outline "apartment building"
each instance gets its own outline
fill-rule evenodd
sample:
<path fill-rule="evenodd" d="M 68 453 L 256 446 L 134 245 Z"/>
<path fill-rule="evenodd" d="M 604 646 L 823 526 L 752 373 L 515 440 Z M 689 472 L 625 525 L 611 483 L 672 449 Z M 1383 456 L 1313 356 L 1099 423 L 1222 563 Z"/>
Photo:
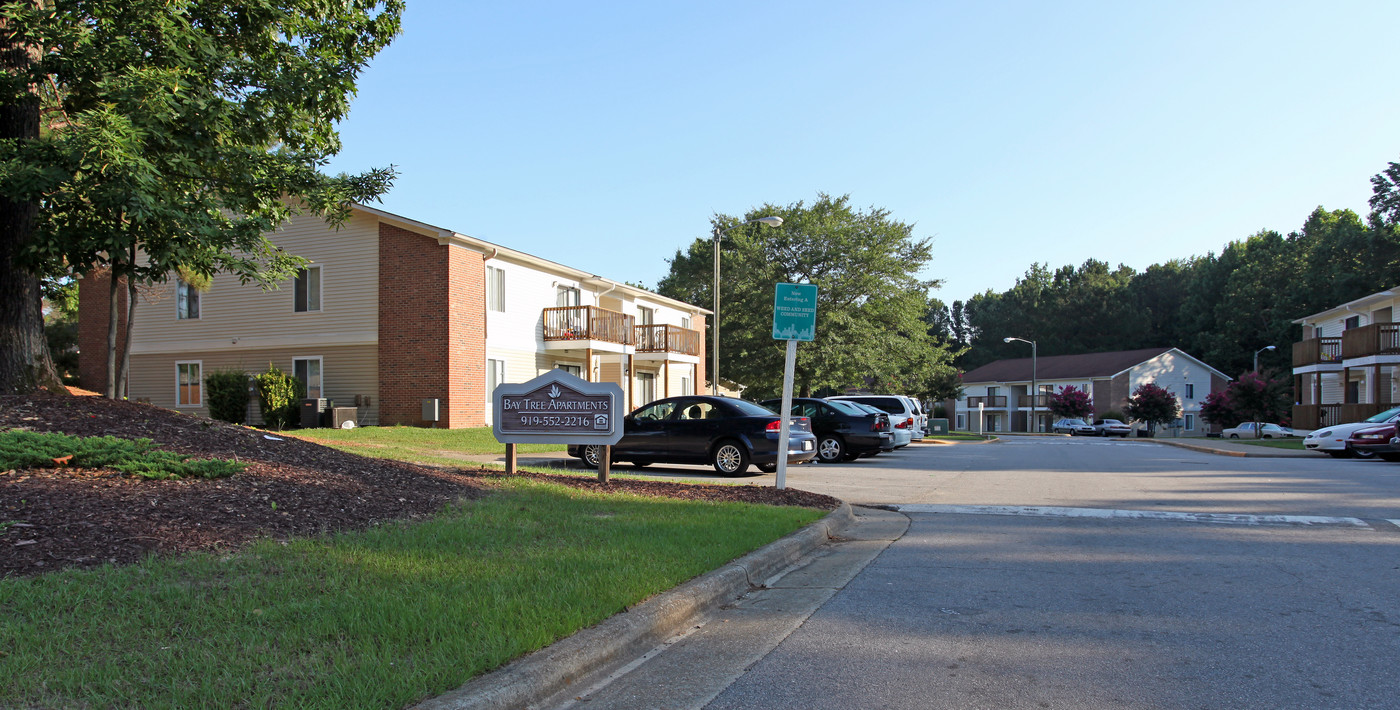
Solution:
<path fill-rule="evenodd" d="M 469 427 L 491 425 L 490 395 L 498 383 L 525 381 L 556 367 L 592 382 L 615 382 L 623 388 L 629 409 L 660 397 L 697 392 L 705 383 L 705 320 L 709 311 L 553 261 L 369 207 L 355 206 L 350 220 L 336 231 L 314 216 L 299 216 L 269 237 L 276 245 L 311 262 L 278 290 L 266 291 L 221 273 L 201 292 L 173 275 L 167 283 L 141 290 L 132 338 L 128 397 L 207 417 L 202 377 L 220 368 L 260 373 L 272 364 L 303 379 L 309 397 L 331 399 L 336 407 L 355 406 L 358 424 Z M 80 375 L 85 386 L 100 391 L 106 382 L 107 278 L 96 276 L 80 283 Z M 437 400 L 438 420 L 424 420 L 423 400 Z"/>
<path fill-rule="evenodd" d="M 1378 292 L 1294 321 L 1301 326 L 1301 339 L 1293 344 L 1292 359 L 1295 399 L 1292 411 L 1292 426 L 1299 429 L 1315 429 L 1334 424 L 1360 421 L 1400 403 L 1400 372 L 1400 326 L 1393 320 L 1400 303 L 1400 287 Z"/>
<path fill-rule="evenodd" d="M 1230 378 L 1200 360 L 1176 348 L 1155 348 L 1138 350 L 999 360 L 963 374 L 964 395 L 950 406 L 956 429 L 989 432 L 1049 432 L 1056 417 L 1049 412 L 1049 395 L 1069 386 L 1090 393 L 1096 418 L 1109 411 L 1122 411 L 1134 389 L 1151 381 L 1177 395 L 1183 415 L 1168 431 L 1181 436 L 1204 436 L 1208 428 L 1199 416 L 1201 402 L 1213 391 L 1223 390 Z"/>

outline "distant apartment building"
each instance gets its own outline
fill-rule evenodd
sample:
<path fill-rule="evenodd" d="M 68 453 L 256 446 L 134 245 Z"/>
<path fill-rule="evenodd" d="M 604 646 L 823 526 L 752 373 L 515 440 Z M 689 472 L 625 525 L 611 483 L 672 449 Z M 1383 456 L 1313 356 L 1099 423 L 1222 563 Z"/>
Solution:
<path fill-rule="evenodd" d="M 1209 429 L 1199 417 L 1201 403 L 1210 392 L 1223 390 L 1230 379 L 1223 373 L 1177 348 L 1153 348 L 1136 350 L 1028 358 L 998 360 L 963 374 L 964 395 L 953 403 L 953 426 L 959 430 L 994 432 L 1050 432 L 1055 418 L 1048 410 L 1050 395 L 1068 386 L 1090 393 L 1096 418 L 1110 411 L 1122 411 L 1133 391 L 1142 384 L 1154 383 L 1177 395 L 1183 415 L 1168 430 L 1180 436 L 1204 436 Z"/>
<path fill-rule="evenodd" d="M 331 399 L 337 407 L 355 406 L 358 423 L 466 427 L 490 425 L 489 397 L 498 383 L 526 381 L 552 368 L 564 369 L 588 381 L 620 384 L 628 409 L 665 396 L 696 393 L 705 383 L 705 319 L 709 311 L 563 264 L 358 204 L 349 221 L 336 231 L 314 216 L 297 217 L 268 238 L 286 251 L 309 259 L 309 265 L 278 290 L 266 291 L 221 273 L 203 293 L 173 275 L 167 283 L 143 291 L 133 329 L 128 397 L 207 417 L 202 378 L 212 371 L 231 368 L 256 374 L 273 364 L 303 380 L 309 398 Z M 107 278 L 85 278 L 80 285 L 80 376 L 85 386 L 100 391 L 106 382 Z M 423 400 L 437 400 L 438 421 L 425 421 Z"/>
<path fill-rule="evenodd" d="M 1360 421 L 1400 403 L 1400 372 L 1400 325 L 1393 320 L 1400 303 L 1400 287 L 1375 293 L 1293 321 L 1301 327 L 1301 339 L 1293 345 L 1292 358 L 1295 399 L 1292 414 L 1292 426 L 1301 429 L 1315 429 L 1334 424 Z"/>

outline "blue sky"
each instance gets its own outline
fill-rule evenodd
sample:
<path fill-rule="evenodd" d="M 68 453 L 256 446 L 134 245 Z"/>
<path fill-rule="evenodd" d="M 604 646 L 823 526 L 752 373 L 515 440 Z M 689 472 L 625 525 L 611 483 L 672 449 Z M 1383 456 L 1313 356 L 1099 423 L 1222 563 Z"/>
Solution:
<path fill-rule="evenodd" d="M 393 163 L 401 174 L 382 208 L 615 279 L 656 285 L 676 251 L 708 233 L 710 215 L 847 193 L 858 207 L 883 207 L 933 242 L 934 258 L 922 275 L 945 283 L 934 295 L 950 303 L 988 289 L 1004 291 L 1036 260 L 1054 267 L 1094 258 L 1134 267 L 1207 253 L 1263 229 L 1291 232 L 1317 206 L 1366 212 L 1370 177 L 1400 158 L 1400 100 L 1393 52 L 1400 2 L 943 3 L 939 2 L 476 2 L 408 0 L 403 33 L 365 71 L 331 171 L 355 172 Z"/>

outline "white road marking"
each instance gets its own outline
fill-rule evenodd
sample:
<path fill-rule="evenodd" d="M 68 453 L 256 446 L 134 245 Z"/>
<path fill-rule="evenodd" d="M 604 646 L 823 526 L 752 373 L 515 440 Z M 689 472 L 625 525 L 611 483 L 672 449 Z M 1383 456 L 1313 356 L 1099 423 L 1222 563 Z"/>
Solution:
<path fill-rule="evenodd" d="M 1400 519 L 1389 519 L 1386 521 L 1398 527 L 1400 527 Z"/>
<path fill-rule="evenodd" d="M 1237 514 L 1128 510 L 1036 506 L 950 505 L 924 504 L 893 505 L 900 512 L 917 513 L 1018 516 L 1163 521 L 1170 521 L 1238 525 L 1279 525 L 1336 526 L 1358 528 L 1371 528 L 1366 522 L 1358 518 L 1318 516 Z M 1391 520 L 1395 524 L 1400 525 L 1400 521 Z"/>

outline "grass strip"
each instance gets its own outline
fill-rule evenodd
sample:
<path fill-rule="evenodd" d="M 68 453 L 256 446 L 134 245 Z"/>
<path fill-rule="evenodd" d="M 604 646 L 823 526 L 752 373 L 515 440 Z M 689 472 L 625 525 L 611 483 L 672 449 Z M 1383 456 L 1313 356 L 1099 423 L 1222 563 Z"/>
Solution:
<path fill-rule="evenodd" d="M 1261 440 L 1251 439 L 1234 439 L 1226 440 L 1232 443 L 1240 443 L 1271 448 L 1297 450 L 1304 450 L 1302 439 L 1294 438 L 1286 439 L 1265 439 Z"/>
<path fill-rule="evenodd" d="M 392 426 L 388 427 L 360 427 L 352 429 L 305 429 L 282 433 L 365 456 L 417 461 L 436 458 L 439 462 L 452 460 L 441 455 L 445 452 L 467 455 L 505 454 L 505 445 L 495 440 L 491 427 L 456 429 L 432 429 L 416 427 Z M 519 444 L 516 451 L 521 454 L 564 451 L 566 446 L 555 444 Z"/>
<path fill-rule="evenodd" d="M 205 554 L 150 560 L 141 564 L 0 580 L 0 707 L 229 707 L 364 708 L 399 707 L 456 688 L 471 677 L 544 646 L 821 518 L 823 511 L 731 503 L 706 503 L 593 492 L 512 477 L 493 496 L 449 507 L 433 520 L 287 543 L 264 542 L 231 557 Z"/>

